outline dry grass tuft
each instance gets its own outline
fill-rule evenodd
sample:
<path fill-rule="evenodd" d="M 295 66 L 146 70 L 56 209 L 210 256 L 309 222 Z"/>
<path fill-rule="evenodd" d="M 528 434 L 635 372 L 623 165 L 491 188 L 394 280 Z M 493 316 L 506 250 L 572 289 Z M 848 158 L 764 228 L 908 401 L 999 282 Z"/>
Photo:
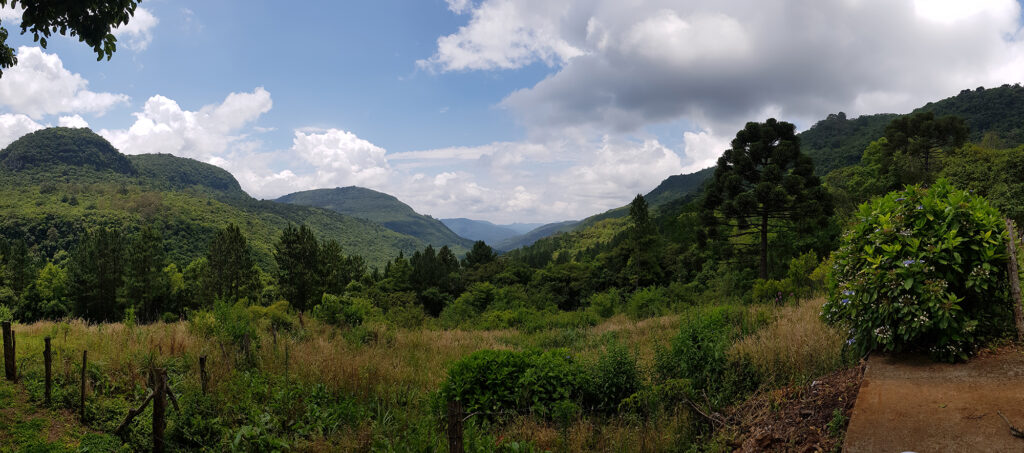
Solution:
<path fill-rule="evenodd" d="M 842 350 L 846 339 L 839 329 L 825 325 L 818 316 L 825 299 L 816 299 L 802 302 L 799 306 L 781 308 L 776 315 L 776 319 L 766 327 L 734 344 L 730 352 L 751 361 L 767 379 L 771 383 L 778 385 L 793 383 L 830 373 L 844 365 Z"/>

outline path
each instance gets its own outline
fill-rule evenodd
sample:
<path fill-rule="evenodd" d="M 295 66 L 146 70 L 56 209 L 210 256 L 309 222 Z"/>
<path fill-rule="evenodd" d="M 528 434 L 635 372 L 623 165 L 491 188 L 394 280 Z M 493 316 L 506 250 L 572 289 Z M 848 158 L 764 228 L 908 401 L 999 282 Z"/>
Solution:
<path fill-rule="evenodd" d="M 852 453 L 869 452 L 993 452 L 1024 451 L 1024 439 L 1011 436 L 1009 428 L 996 411 L 1001 411 L 1014 425 L 1024 428 L 1024 352 L 1013 349 L 1005 349 L 1000 352 L 982 355 L 965 364 L 936 364 L 923 357 L 900 357 L 873 355 L 868 362 L 846 436 L 844 451 Z"/>

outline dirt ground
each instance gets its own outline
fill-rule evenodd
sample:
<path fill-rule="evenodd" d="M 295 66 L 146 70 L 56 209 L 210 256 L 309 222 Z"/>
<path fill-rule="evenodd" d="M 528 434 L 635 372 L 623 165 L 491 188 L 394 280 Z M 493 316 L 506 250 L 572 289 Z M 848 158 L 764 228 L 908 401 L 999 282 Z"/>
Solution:
<path fill-rule="evenodd" d="M 919 356 L 899 356 L 873 355 L 868 361 L 845 439 L 844 451 L 853 453 L 866 452 L 997 452 L 1024 451 L 1024 439 L 1012 436 L 1007 424 L 998 413 L 1002 413 L 1013 425 L 1024 428 L 1024 352 L 1015 348 L 1005 348 L 998 351 L 982 354 L 965 364 L 938 364 Z"/>
<path fill-rule="evenodd" d="M 859 366 L 839 371 L 814 381 L 808 385 L 791 387 L 758 394 L 728 414 L 728 419 L 736 421 L 736 425 L 729 427 L 737 433 L 733 446 L 737 452 L 762 452 L 767 451 L 790 452 L 828 452 L 837 450 L 842 441 L 841 431 L 853 408 L 863 368 Z M 837 409 L 841 415 L 837 421 L 833 422 Z M 834 429 L 830 429 L 829 423 L 836 425 Z"/>

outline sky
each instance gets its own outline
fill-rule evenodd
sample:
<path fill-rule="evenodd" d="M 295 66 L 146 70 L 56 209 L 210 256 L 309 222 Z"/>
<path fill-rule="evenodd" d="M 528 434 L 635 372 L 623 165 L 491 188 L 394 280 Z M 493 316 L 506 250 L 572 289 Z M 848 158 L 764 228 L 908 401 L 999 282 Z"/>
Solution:
<path fill-rule="evenodd" d="M 712 166 L 744 123 L 775 117 L 806 129 L 829 114 L 902 113 L 973 87 L 1020 83 L 1024 77 L 1024 36 L 1021 6 L 1016 0 L 630 0 L 413 0 L 270 2 L 259 0 L 143 0 L 131 22 L 115 31 L 119 47 L 111 60 L 97 61 L 92 49 L 72 38 L 52 38 L 44 50 L 19 32 L 20 11 L 0 8 L 0 25 L 12 30 L 8 44 L 17 49 L 19 64 L 0 77 L 0 148 L 31 131 L 50 126 L 90 127 L 126 154 L 165 152 L 210 163 L 230 171 L 253 197 L 271 199 L 300 190 L 357 185 L 393 194 L 420 212 L 439 218 L 465 217 L 502 223 L 574 220 L 627 204 L 636 194 L 649 192 L 666 177 Z"/>

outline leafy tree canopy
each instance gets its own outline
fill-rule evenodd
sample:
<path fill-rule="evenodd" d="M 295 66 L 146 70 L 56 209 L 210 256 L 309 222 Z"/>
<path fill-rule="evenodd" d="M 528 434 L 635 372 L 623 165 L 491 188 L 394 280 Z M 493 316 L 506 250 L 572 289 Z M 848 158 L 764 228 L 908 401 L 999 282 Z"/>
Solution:
<path fill-rule="evenodd" d="M 22 35 L 30 32 L 43 49 L 47 47 L 47 39 L 55 33 L 72 37 L 77 37 L 79 41 L 89 45 L 96 52 L 98 61 L 106 57 L 109 61 L 116 49 L 116 37 L 111 33 L 114 29 L 129 22 L 140 0 L 0 0 L 0 7 L 24 8 L 20 26 Z M 9 35 L 6 27 L 0 27 L 0 78 L 3 70 L 17 64 L 16 52 L 6 42 Z"/>

